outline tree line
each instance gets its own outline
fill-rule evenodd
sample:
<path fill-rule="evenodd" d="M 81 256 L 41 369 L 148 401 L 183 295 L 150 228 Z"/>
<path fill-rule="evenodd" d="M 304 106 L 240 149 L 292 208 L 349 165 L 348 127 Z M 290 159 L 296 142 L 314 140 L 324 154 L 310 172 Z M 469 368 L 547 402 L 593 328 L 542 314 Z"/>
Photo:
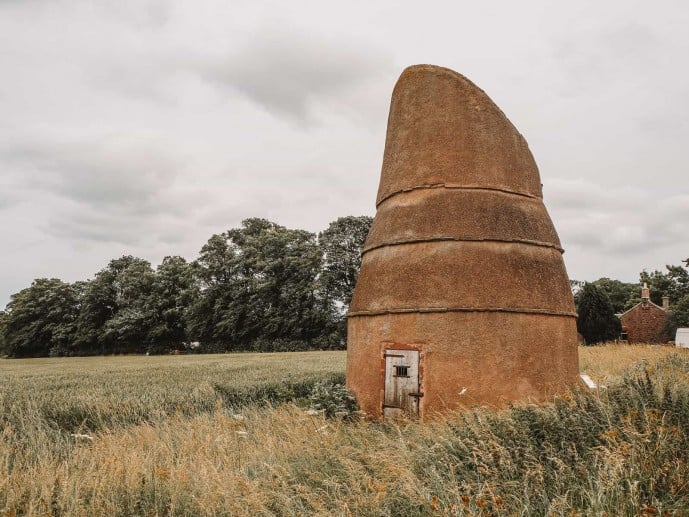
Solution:
<path fill-rule="evenodd" d="M 214 352 L 233 351 L 276 351 L 345 348 L 346 339 L 346 313 L 359 271 L 361 250 L 373 218 L 349 216 L 337 219 L 319 234 L 288 228 L 258 217 L 244 220 L 240 227 L 212 236 L 201 249 L 198 257 L 190 262 L 179 256 L 167 256 L 155 269 L 145 260 L 128 255 L 112 260 L 90 280 L 68 283 L 57 279 L 37 278 L 30 286 L 13 295 L 5 310 L 0 312 L 0 355 L 12 357 L 95 355 L 135 353 L 161 354 L 176 351 Z M 689 270 L 689 258 L 681 266 L 667 265 L 666 271 L 640 272 L 640 283 L 628 283 L 604 277 L 592 282 L 571 281 L 578 315 L 577 328 L 589 344 L 616 339 L 621 334 L 618 315 L 641 301 L 640 284 L 648 283 L 652 302 L 662 305 L 662 296 L 669 295 L 671 312 L 665 329 L 666 339 L 673 339 L 675 328 L 689 326 Z"/>
<path fill-rule="evenodd" d="M 689 258 L 682 261 L 683 265 L 666 265 L 666 271 L 640 272 L 639 283 L 628 283 L 604 277 L 592 282 L 571 281 L 576 306 L 578 314 L 577 328 L 588 344 L 593 344 L 617 339 L 621 332 L 620 319 L 615 315 L 623 313 L 641 302 L 641 287 L 645 282 L 649 287 L 651 301 L 662 307 L 662 296 L 668 296 L 670 300 L 670 311 L 663 332 L 665 340 L 674 339 L 676 328 L 681 327 L 689 327 L 689 267 Z"/>
<path fill-rule="evenodd" d="M 254 218 L 244 220 L 240 227 L 212 236 L 202 248 L 197 259 L 190 262 L 179 256 L 168 256 L 154 269 L 148 261 L 128 255 L 112 260 L 90 280 L 69 283 L 53 278 L 37 278 L 30 286 L 13 295 L 5 310 L 0 312 L 0 354 L 9 357 L 63 356 L 138 353 L 158 354 L 184 350 L 202 352 L 238 351 L 242 350 L 273 351 L 316 349 L 340 349 L 345 347 L 345 316 L 359 271 L 361 250 L 373 218 L 349 216 L 337 219 L 319 234 L 297 229 L 289 229 L 264 219 Z"/>

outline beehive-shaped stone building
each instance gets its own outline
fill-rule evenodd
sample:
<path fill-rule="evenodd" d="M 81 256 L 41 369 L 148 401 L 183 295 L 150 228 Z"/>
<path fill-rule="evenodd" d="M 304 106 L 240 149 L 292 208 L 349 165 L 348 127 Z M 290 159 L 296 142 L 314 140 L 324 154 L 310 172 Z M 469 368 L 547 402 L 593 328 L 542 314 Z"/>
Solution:
<path fill-rule="evenodd" d="M 476 404 L 502 405 L 513 400 L 543 399 L 578 383 L 576 314 L 558 237 L 543 203 L 539 172 L 525 140 L 488 96 L 466 78 L 451 70 L 428 65 L 408 67 L 397 81 L 392 97 L 375 220 L 363 249 L 360 274 L 348 315 L 348 349 L 347 382 L 365 412 L 371 416 L 421 415 Z"/>

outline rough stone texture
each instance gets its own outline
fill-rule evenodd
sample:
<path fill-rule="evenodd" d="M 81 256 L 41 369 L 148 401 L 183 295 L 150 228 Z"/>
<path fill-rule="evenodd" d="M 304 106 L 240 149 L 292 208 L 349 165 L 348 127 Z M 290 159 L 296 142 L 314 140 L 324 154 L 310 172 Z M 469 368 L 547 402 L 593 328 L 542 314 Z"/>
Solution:
<path fill-rule="evenodd" d="M 425 239 L 452 240 L 476 240 L 519 241 L 550 245 L 560 250 L 560 244 L 557 234 L 541 200 L 532 198 L 516 198 L 499 191 L 434 188 L 399 193 L 379 206 L 376 216 L 376 224 L 372 228 L 365 245 L 364 252 L 376 247 Z"/>
<path fill-rule="evenodd" d="M 650 301 L 644 300 L 627 311 L 620 316 L 623 331 L 627 332 L 629 343 L 659 343 L 663 341 L 663 329 L 667 319 L 668 315 L 666 310 Z"/>
<path fill-rule="evenodd" d="M 406 68 L 394 88 L 389 115 L 387 137 L 377 204 L 399 191 L 432 185 L 501 189 L 534 197 L 541 197 L 541 185 L 535 162 L 524 139 L 485 93 L 464 77 L 451 70 L 429 65 L 421 65 Z"/>
<path fill-rule="evenodd" d="M 349 349 L 347 379 L 348 385 L 355 393 L 362 409 L 373 418 L 381 418 L 384 383 L 384 351 L 388 349 L 410 348 L 421 350 L 421 384 L 424 395 L 420 400 L 420 415 L 424 417 L 443 411 L 476 404 L 486 404 L 500 407 L 513 400 L 542 399 L 562 391 L 563 387 L 572 385 L 578 381 L 576 333 L 572 336 L 571 318 L 554 317 L 546 315 L 498 312 L 415 312 L 350 318 L 348 329 Z"/>
<path fill-rule="evenodd" d="M 420 350 L 421 417 L 443 410 L 481 403 L 500 406 L 512 400 L 543 399 L 578 383 L 577 340 L 575 310 L 558 237 L 542 201 L 539 172 L 526 142 L 486 94 L 462 76 L 450 70 L 428 65 L 406 68 L 393 91 L 377 205 L 378 211 L 364 248 L 360 275 L 350 308 L 348 323 L 348 385 L 355 393 L 363 410 L 373 417 L 382 417 L 385 350 L 412 349 Z"/>
<path fill-rule="evenodd" d="M 355 295 L 350 308 L 350 316 L 363 313 L 435 308 L 444 309 L 469 309 L 480 310 L 493 309 L 522 310 L 528 312 L 546 312 L 574 316 L 569 285 L 560 252 L 552 248 L 500 242 L 433 241 L 383 247 L 365 253 Z"/>

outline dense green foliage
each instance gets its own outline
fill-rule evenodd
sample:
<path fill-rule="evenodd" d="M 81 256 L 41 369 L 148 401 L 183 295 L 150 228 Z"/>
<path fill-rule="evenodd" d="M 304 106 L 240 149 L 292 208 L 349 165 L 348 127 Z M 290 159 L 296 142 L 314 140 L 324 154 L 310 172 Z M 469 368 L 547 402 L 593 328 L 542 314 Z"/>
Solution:
<path fill-rule="evenodd" d="M 373 221 L 371 217 L 366 216 L 338 218 L 324 231 L 319 234 L 319 242 L 323 250 L 324 256 L 322 279 L 323 287 L 332 297 L 335 303 L 335 310 L 343 315 L 350 303 L 358 276 L 361 263 L 361 251 Z M 346 321 L 345 317 L 339 317 L 335 335 L 343 342 L 346 338 Z"/>
<path fill-rule="evenodd" d="M 607 295 L 604 291 L 593 284 L 589 283 L 585 283 L 578 295 L 579 300 L 578 307 L 577 330 L 584 338 L 587 344 L 591 345 L 596 343 L 609 341 L 617 339 L 620 335 L 621 327 L 620 320 L 616 317 L 611 303 Z"/>
<path fill-rule="evenodd" d="M 111 261 L 108 266 L 95 275 L 94 279 L 85 285 L 75 342 L 77 349 L 83 352 L 96 351 L 102 354 L 109 353 L 131 353 L 139 351 L 139 347 L 147 347 L 147 336 L 150 320 L 148 303 L 155 278 L 151 265 L 145 260 L 129 256 L 125 256 Z"/>
<path fill-rule="evenodd" d="M 319 234 L 319 238 L 324 254 L 323 277 L 323 283 L 325 287 L 332 295 L 335 300 L 344 306 L 348 306 L 351 300 L 361 264 L 361 249 L 370 229 L 372 222 L 372 218 L 367 216 L 354 217 L 354 216 L 340 218 L 335 221 L 324 231 Z"/>
<path fill-rule="evenodd" d="M 649 285 L 651 301 L 659 305 L 662 305 L 662 296 L 669 296 L 671 303 L 675 303 L 685 296 L 689 294 L 689 271 L 682 266 L 670 265 L 666 266 L 667 272 L 665 273 L 657 270 L 650 273 L 643 271 L 640 275 L 640 281 L 643 285 L 644 281 Z"/>
<path fill-rule="evenodd" d="M 7 319 L 7 313 L 4 311 L 0 311 L 0 351 L 4 351 L 6 348 L 6 340 L 4 331 Z"/>
<path fill-rule="evenodd" d="M 337 347 L 338 343 L 331 341 L 335 324 L 334 299 L 320 280 L 324 255 L 315 235 L 302 230 L 291 230 L 262 219 L 250 219 L 243 222 L 242 227 L 212 237 L 202 249 L 196 265 L 196 272 L 201 285 L 200 293 L 191 308 L 188 321 L 191 332 L 210 350 L 216 350 L 230 344 L 229 349 L 274 349 L 281 346 L 289 349 Z"/>
<path fill-rule="evenodd" d="M 14 295 L 0 318 L 0 356 L 23 357 L 142 353 L 165 353 L 186 348 L 198 351 L 258 350 L 262 351 L 342 348 L 344 344 L 344 317 L 358 273 L 360 251 L 371 224 L 370 217 L 345 217 L 333 222 L 320 236 L 306 231 L 289 229 L 263 219 L 246 219 L 240 227 L 211 237 L 201 250 L 198 259 L 190 263 L 178 256 L 166 257 L 155 270 L 148 261 L 132 256 L 124 256 L 113 260 L 89 281 L 68 284 L 56 279 L 38 279 L 29 287 Z"/>
<path fill-rule="evenodd" d="M 682 327 L 689 327 L 689 294 L 688 294 L 671 306 L 671 311 L 664 330 L 665 336 L 669 339 L 674 339 L 676 333 L 676 329 Z"/>
<path fill-rule="evenodd" d="M 28 357 L 47 354 L 66 346 L 72 341 L 75 331 L 79 308 L 78 287 L 67 284 L 57 279 L 37 279 L 27 288 L 14 295 L 7 307 L 7 312 L 3 319 L 4 349 L 5 353 L 14 357 Z"/>
<path fill-rule="evenodd" d="M 630 308 L 640 300 L 640 288 L 639 284 L 622 282 L 618 280 L 603 277 L 589 283 L 599 289 L 607 295 L 613 308 L 614 313 L 619 314 Z M 582 287 L 585 282 L 573 281 L 575 303 L 578 308 L 579 302 Z"/>

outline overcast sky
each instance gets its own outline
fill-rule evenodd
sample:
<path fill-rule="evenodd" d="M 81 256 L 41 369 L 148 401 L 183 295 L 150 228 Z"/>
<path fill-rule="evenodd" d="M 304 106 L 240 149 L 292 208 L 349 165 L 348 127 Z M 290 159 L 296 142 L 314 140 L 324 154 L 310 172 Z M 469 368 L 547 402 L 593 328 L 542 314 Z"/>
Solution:
<path fill-rule="evenodd" d="M 111 259 L 129 253 L 158 264 L 166 254 L 193 258 L 211 235 L 239 225 L 245 217 L 265 217 L 285 226 L 320 231 L 340 215 L 374 215 L 391 89 L 405 66 L 421 63 L 442 65 L 462 73 L 487 92 L 528 141 L 540 169 L 546 205 L 562 240 L 569 277 L 590 280 L 605 276 L 636 282 L 639 270 L 660 268 L 689 257 L 689 5 L 684 1 L 453 1 L 299 2 L 143 0 L 0 0 L 0 307 L 35 278 L 56 277 L 68 281 L 90 278 Z"/>

